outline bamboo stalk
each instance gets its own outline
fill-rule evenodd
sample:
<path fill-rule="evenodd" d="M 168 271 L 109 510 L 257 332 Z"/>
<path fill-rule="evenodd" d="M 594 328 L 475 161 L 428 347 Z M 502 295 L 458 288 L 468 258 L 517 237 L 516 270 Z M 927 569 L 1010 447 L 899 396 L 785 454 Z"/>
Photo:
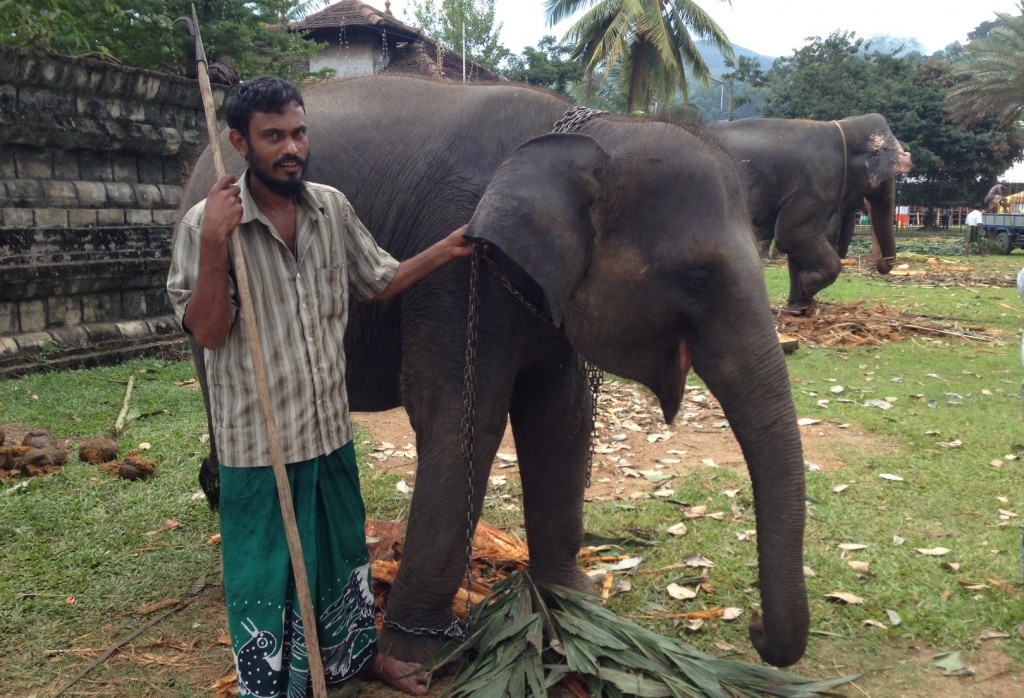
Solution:
<path fill-rule="evenodd" d="M 265 420 L 268 443 L 301 614 L 314 696 L 318 698 L 327 698 L 327 691 L 316 623 L 303 554 L 292 502 L 292 495 L 286 472 L 283 450 L 269 391 L 266 366 L 253 305 L 250 282 L 239 235 L 236 230 L 230 238 L 232 264 L 235 271 L 240 301 L 241 320 L 253 363 L 259 405 Z M 194 5 L 192 13 L 196 45 L 199 82 L 216 173 L 219 179 L 226 173 L 216 117 L 216 112 Z"/>
<path fill-rule="evenodd" d="M 113 432 L 116 437 L 123 429 L 130 402 L 134 386 L 134 376 L 130 376 L 128 379 L 122 406 L 119 414 L 115 422 Z"/>

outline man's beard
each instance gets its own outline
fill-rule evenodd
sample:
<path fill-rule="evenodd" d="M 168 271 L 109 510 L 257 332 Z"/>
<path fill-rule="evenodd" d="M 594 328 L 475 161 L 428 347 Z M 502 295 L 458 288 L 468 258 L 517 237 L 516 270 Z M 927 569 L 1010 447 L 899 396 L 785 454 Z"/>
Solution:
<path fill-rule="evenodd" d="M 284 164 L 294 162 L 299 164 L 301 170 L 298 176 L 283 181 L 272 178 L 255 164 L 251 148 L 246 158 L 251 172 L 266 188 L 276 195 L 283 197 L 298 198 L 305 188 L 305 176 L 308 166 L 309 155 L 304 159 L 297 156 L 289 156 L 281 158 L 271 166 L 275 168 Z"/>

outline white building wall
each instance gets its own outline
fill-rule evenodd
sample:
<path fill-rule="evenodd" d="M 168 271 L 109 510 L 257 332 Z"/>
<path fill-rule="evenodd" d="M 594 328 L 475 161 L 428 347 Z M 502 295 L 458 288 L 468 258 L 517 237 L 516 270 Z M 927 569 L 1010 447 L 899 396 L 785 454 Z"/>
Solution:
<path fill-rule="evenodd" d="M 314 72 L 324 68 L 333 68 L 338 78 L 372 75 L 380 71 L 384 66 L 384 56 L 380 45 L 368 43 L 350 43 L 342 45 L 329 45 L 310 59 L 310 70 Z"/>

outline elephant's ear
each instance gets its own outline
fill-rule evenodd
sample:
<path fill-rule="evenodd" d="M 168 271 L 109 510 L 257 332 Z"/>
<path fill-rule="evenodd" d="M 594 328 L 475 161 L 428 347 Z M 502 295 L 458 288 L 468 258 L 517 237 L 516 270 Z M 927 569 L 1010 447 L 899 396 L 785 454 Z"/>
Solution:
<path fill-rule="evenodd" d="M 867 162 L 868 177 L 871 188 L 877 188 L 884 182 L 898 175 L 908 173 L 912 168 L 912 161 L 909 152 L 903 149 L 902 145 L 887 128 L 876 132 L 869 137 L 869 156 Z"/>
<path fill-rule="evenodd" d="M 579 134 L 548 134 L 527 141 L 505 160 L 494 175 L 472 217 L 466 238 L 482 240 L 497 248 L 517 264 L 543 289 L 551 316 L 556 326 L 561 324 L 568 299 L 588 268 L 596 230 L 596 213 L 604 175 L 611 157 L 593 138 Z"/>

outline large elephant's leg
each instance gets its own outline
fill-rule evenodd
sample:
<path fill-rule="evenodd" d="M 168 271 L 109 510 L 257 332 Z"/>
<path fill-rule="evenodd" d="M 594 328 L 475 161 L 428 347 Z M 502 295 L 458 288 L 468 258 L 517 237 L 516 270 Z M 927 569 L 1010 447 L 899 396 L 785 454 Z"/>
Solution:
<path fill-rule="evenodd" d="M 592 422 L 592 399 L 582 362 L 566 343 L 559 352 L 521 373 L 516 382 L 510 413 L 522 481 L 527 542 L 529 546 L 531 574 L 536 581 L 554 583 L 592 593 L 594 585 L 578 566 L 577 558 L 583 535 L 583 504 Z"/>
<path fill-rule="evenodd" d="M 799 310 L 809 306 L 818 292 L 832 284 L 839 276 L 842 266 L 839 256 L 830 241 L 829 231 L 839 224 L 834 216 L 825 220 L 812 218 L 793 223 L 780 216 L 778 226 L 777 247 L 788 256 L 790 287 L 788 306 L 790 310 Z"/>
<path fill-rule="evenodd" d="M 416 436 L 418 460 L 416 482 L 407 528 L 400 570 L 387 602 L 387 622 L 379 640 L 382 651 L 398 659 L 423 662 L 438 650 L 445 639 L 436 634 L 452 623 L 452 599 L 467 573 L 467 529 L 475 526 L 481 511 L 491 465 L 505 430 L 514 371 L 508 351 L 497 351 L 497 347 L 510 345 L 512 335 L 503 335 L 498 344 L 490 314 L 483 314 L 477 357 L 473 445 L 474 456 L 472 486 L 462 436 L 466 306 L 450 299 L 461 290 L 439 287 L 403 300 L 403 315 L 409 319 L 403 331 L 402 395 Z M 446 269 L 435 276 L 444 278 Z"/>

